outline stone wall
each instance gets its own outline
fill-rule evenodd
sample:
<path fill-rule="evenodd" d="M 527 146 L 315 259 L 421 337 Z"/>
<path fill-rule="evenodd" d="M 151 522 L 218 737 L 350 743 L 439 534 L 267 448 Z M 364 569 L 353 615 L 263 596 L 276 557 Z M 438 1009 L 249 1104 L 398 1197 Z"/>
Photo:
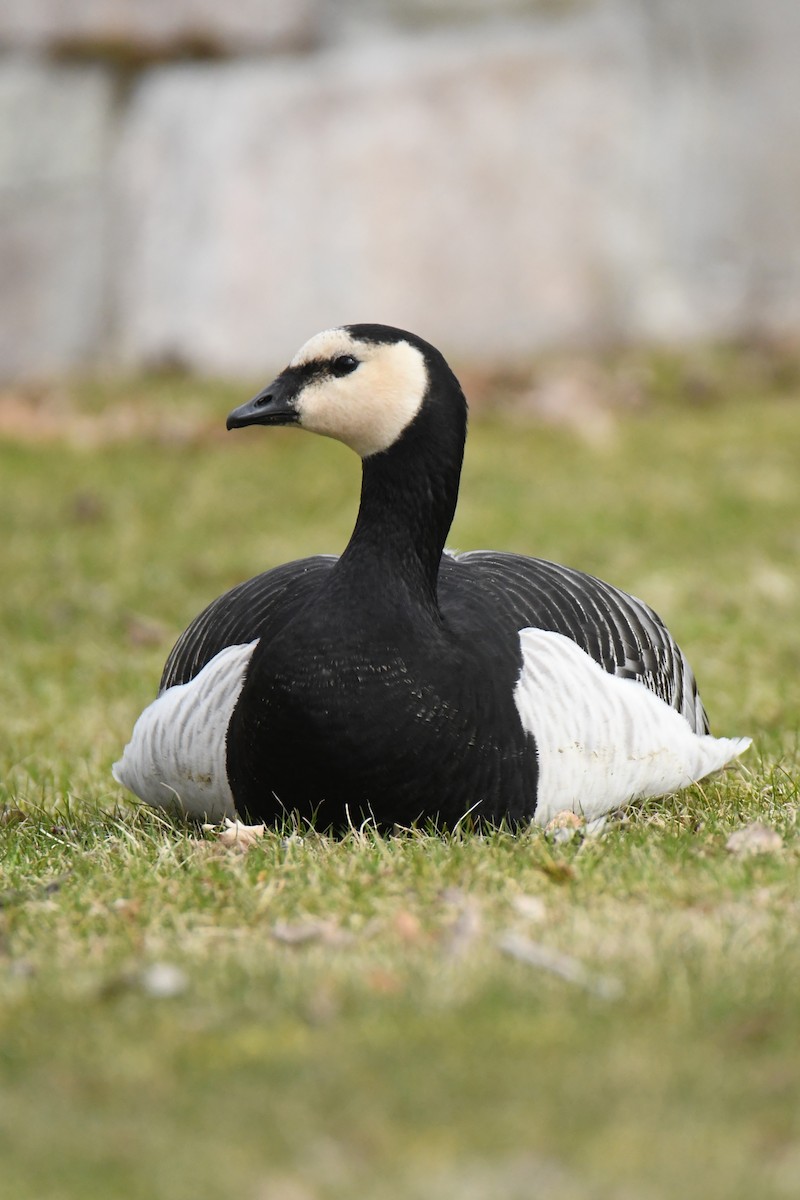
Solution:
<path fill-rule="evenodd" d="M 414 328 L 462 359 L 493 361 L 557 344 L 711 338 L 800 329 L 800 7 L 795 0 L 579 0 L 557 4 L 520 0 L 342 0 L 171 0 L 27 0 L 0 12 L 0 376 L 27 377 L 109 362 L 138 367 L 176 362 L 206 372 L 256 373 L 280 363 L 311 331 L 345 321 L 379 320 Z"/>

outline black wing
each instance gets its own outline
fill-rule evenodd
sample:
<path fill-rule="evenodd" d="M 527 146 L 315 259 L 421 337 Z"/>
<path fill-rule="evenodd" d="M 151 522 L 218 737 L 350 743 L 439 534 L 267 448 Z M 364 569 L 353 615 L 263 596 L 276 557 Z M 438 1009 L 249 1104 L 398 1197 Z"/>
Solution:
<path fill-rule="evenodd" d="M 688 661 L 658 615 L 644 602 L 588 574 L 544 560 L 490 551 L 476 551 L 443 558 L 440 579 L 440 597 L 444 606 L 449 592 L 459 592 L 460 569 L 468 568 L 469 577 L 482 593 L 491 593 L 498 620 L 511 622 L 517 629 L 531 627 L 557 632 L 573 640 L 607 671 L 618 676 L 636 679 L 682 714 L 696 733 L 707 733 L 710 726 Z M 460 576 L 465 585 L 468 577 Z"/>
<path fill-rule="evenodd" d="M 180 637 L 169 655 L 161 678 L 159 694 L 170 687 L 188 682 L 219 652 L 229 646 L 248 643 L 262 636 L 267 627 L 272 635 L 278 631 L 281 624 L 291 619 L 337 560 L 335 556 L 316 556 L 281 565 L 236 586 L 215 600 L 196 617 Z"/>

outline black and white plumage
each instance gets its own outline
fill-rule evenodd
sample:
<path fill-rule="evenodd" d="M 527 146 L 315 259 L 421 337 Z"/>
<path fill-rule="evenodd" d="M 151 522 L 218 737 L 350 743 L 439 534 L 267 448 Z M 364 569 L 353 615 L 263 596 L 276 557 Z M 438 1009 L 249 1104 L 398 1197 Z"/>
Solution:
<path fill-rule="evenodd" d="M 182 634 L 165 665 L 159 696 L 141 716 L 114 776 L 147 803 L 217 820 L 225 816 L 272 822 L 294 812 L 324 828 L 372 818 L 382 826 L 432 819 L 451 827 L 468 811 L 485 820 L 546 823 L 559 810 L 569 809 L 591 820 L 636 799 L 668 793 L 723 767 L 748 747 L 749 739 L 713 739 L 690 666 L 659 617 L 645 603 L 591 576 L 546 561 L 497 552 L 442 553 L 457 501 L 466 427 L 466 401 L 441 353 L 414 334 L 379 325 L 353 325 L 320 333 L 305 344 L 276 381 L 228 417 L 228 427 L 292 424 L 342 440 L 364 459 L 361 503 L 353 535 L 341 557 L 315 557 L 282 565 L 234 588 L 211 604 Z"/>

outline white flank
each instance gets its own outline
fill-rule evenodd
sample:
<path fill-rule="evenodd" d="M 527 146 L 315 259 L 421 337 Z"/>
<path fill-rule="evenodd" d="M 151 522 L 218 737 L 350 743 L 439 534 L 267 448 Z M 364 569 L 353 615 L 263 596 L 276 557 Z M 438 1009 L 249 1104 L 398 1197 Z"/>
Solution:
<path fill-rule="evenodd" d="M 112 768 L 114 778 L 148 804 L 219 823 L 225 817 L 235 818 L 236 811 L 226 772 L 226 737 L 228 725 L 242 687 L 248 664 L 258 640 L 247 644 L 228 647 L 219 653 L 188 683 L 171 687 L 146 708 L 136 722 L 131 739 L 119 761 Z"/>
<path fill-rule="evenodd" d="M 514 694 L 523 728 L 535 738 L 538 752 L 539 772 L 536 822 L 545 825 L 559 811 L 572 810 L 590 821 L 632 801 L 673 792 L 725 766 L 750 746 L 750 738 L 721 739 L 693 733 L 684 717 L 637 681 L 610 675 L 568 637 L 551 632 L 523 628 L 520 632 L 523 665 Z"/>

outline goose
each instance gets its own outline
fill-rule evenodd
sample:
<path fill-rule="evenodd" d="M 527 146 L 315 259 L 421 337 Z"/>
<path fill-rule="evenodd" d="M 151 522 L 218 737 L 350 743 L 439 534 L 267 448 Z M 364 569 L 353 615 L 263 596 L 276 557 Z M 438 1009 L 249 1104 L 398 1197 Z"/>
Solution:
<path fill-rule="evenodd" d="M 460 384 L 439 350 L 413 333 L 380 324 L 354 324 L 323 331 L 306 342 L 272 383 L 229 415 L 226 427 L 293 426 L 340 440 L 362 458 L 362 490 L 355 528 L 342 556 L 313 556 L 272 568 L 218 597 L 184 630 L 167 659 L 157 697 L 142 713 L 113 775 L 144 802 L 201 820 L 279 823 L 288 815 L 333 830 L 372 820 L 380 829 L 428 822 L 451 829 L 469 812 L 478 823 L 547 824 L 557 813 L 570 810 L 588 823 L 636 801 L 671 793 L 725 766 L 748 748 L 750 738 L 712 738 L 691 667 L 659 616 L 641 600 L 581 571 L 536 558 L 486 550 L 453 554 L 443 549 L 457 503 L 468 410 Z"/>

